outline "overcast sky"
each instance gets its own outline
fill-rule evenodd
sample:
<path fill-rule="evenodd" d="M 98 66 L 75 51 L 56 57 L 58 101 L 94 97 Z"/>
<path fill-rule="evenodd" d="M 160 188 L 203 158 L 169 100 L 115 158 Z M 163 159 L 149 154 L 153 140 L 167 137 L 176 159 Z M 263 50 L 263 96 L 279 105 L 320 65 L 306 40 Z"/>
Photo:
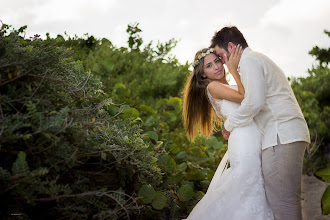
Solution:
<path fill-rule="evenodd" d="M 229 25 L 236 25 L 244 35 L 250 47 L 254 50 L 264 53 L 275 61 L 284 71 L 287 76 L 307 76 L 307 70 L 316 64 L 315 59 L 307 53 L 316 45 L 322 48 L 330 48 L 330 38 L 323 33 L 324 29 L 330 30 L 330 0 L 197 0 L 87 0 L 0 0 L 0 18 L 3 22 L 17 28 L 28 24 L 26 37 L 38 34 L 45 38 L 45 33 L 49 32 L 52 37 L 62 34 L 66 31 L 71 36 L 77 35 L 82 37 L 86 32 L 98 38 L 107 38 L 117 47 L 123 46 L 127 47 L 128 34 L 126 32 L 127 25 L 138 22 L 143 32 L 141 35 L 144 41 L 144 45 L 150 42 L 165 42 L 172 38 L 180 41 L 172 53 L 181 63 L 192 62 L 196 51 L 209 45 L 213 34 L 224 26 Z"/>

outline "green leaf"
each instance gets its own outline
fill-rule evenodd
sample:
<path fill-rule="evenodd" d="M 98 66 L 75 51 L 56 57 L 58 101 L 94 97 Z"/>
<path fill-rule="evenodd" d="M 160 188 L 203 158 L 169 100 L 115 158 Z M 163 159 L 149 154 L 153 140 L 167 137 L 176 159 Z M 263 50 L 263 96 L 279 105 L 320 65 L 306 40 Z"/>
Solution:
<path fill-rule="evenodd" d="M 179 165 L 177 165 L 177 169 L 180 171 L 185 171 L 187 168 L 187 164 L 184 162 Z"/>
<path fill-rule="evenodd" d="M 128 108 L 130 109 L 126 109 L 123 114 L 122 116 L 125 120 L 127 118 L 131 118 L 135 119 L 139 117 L 139 113 L 137 109 L 133 108 Z"/>
<path fill-rule="evenodd" d="M 100 71 L 100 66 L 96 63 L 95 63 L 92 68 L 92 72 L 94 72 L 99 73 Z"/>
<path fill-rule="evenodd" d="M 158 141 L 158 135 L 153 131 L 149 131 L 144 134 L 145 137 L 149 137 L 149 138 L 154 140 L 157 141 Z"/>
<path fill-rule="evenodd" d="M 207 173 L 206 170 L 191 169 L 193 170 L 189 170 L 187 173 L 187 178 L 190 180 L 202 180 L 206 178 L 207 177 Z"/>
<path fill-rule="evenodd" d="M 151 185 L 143 185 L 139 191 L 138 194 L 139 198 L 140 196 L 142 200 L 145 204 L 151 203 L 154 199 L 156 193 L 154 189 Z"/>
<path fill-rule="evenodd" d="M 151 204 L 155 209 L 160 210 L 164 208 L 166 204 L 166 198 L 163 192 L 158 192 L 158 190 L 155 194 L 154 199 Z"/>
<path fill-rule="evenodd" d="M 324 180 L 326 182 L 330 182 L 330 168 L 326 168 L 319 170 L 314 174 L 322 178 L 322 180 Z"/>
<path fill-rule="evenodd" d="M 141 112 L 146 112 L 152 114 L 156 113 L 155 112 L 155 110 L 149 106 L 143 104 L 139 106 L 140 113 Z"/>
<path fill-rule="evenodd" d="M 198 199 L 196 200 L 200 200 L 204 197 L 205 193 L 202 191 L 198 191 L 194 194 L 194 198 Z"/>
<path fill-rule="evenodd" d="M 176 158 L 183 160 L 187 160 L 188 156 L 186 151 L 182 151 L 176 155 Z"/>
<path fill-rule="evenodd" d="M 205 154 L 200 147 L 194 146 L 190 148 L 189 147 L 188 153 L 191 154 L 195 155 L 196 156 L 201 157 L 205 156 Z"/>
<path fill-rule="evenodd" d="M 328 186 L 323 194 L 321 201 L 322 205 L 322 214 L 327 215 L 330 213 L 330 186 Z"/>
<path fill-rule="evenodd" d="M 48 174 L 49 170 L 48 169 L 44 167 L 41 167 L 37 169 L 32 171 L 30 174 L 30 176 L 34 177 L 39 176 L 43 176 L 47 174 Z"/>
<path fill-rule="evenodd" d="M 29 171 L 29 169 L 28 165 L 26 161 L 26 155 L 25 153 L 21 151 L 18 155 L 18 156 L 12 167 L 12 171 L 14 175 L 27 175 Z"/>
<path fill-rule="evenodd" d="M 103 68 L 108 72 L 112 72 L 114 68 L 114 64 L 110 62 L 107 60 L 103 60 L 101 63 Z"/>
<path fill-rule="evenodd" d="M 153 116 L 148 117 L 145 122 L 146 126 L 155 126 L 159 123 L 159 119 L 152 115 Z"/>
<path fill-rule="evenodd" d="M 136 118 L 130 122 L 130 125 L 142 124 L 143 121 L 142 120 L 140 117 L 138 117 Z"/>
<path fill-rule="evenodd" d="M 59 113 L 58 112 L 54 110 L 54 111 L 49 112 L 50 115 L 55 114 Z"/>
<path fill-rule="evenodd" d="M 210 182 L 209 180 L 202 180 L 204 181 L 200 181 L 200 184 L 203 190 L 206 191 L 208 189 Z"/>
<path fill-rule="evenodd" d="M 163 155 L 158 158 L 158 162 L 157 163 L 158 165 L 163 171 L 171 173 L 175 172 L 176 168 L 176 161 L 175 163 L 174 159 L 167 155 Z"/>
<path fill-rule="evenodd" d="M 178 181 L 176 176 L 170 176 L 168 177 L 164 180 L 164 181 L 161 186 L 164 189 L 169 189 L 169 190 L 177 186 L 178 182 Z"/>
<path fill-rule="evenodd" d="M 188 160 L 193 162 L 197 164 L 202 164 L 208 160 L 208 158 L 206 156 L 202 157 L 191 154 L 188 155 Z"/>
<path fill-rule="evenodd" d="M 171 153 L 176 154 L 179 152 L 180 152 L 180 147 L 179 147 L 176 145 L 170 145 L 170 148 L 169 146 Z"/>
<path fill-rule="evenodd" d="M 116 95 L 120 97 L 127 96 L 129 95 L 129 91 L 124 84 L 120 83 L 119 83 L 115 85 L 113 91 Z"/>
<path fill-rule="evenodd" d="M 107 65 L 106 68 L 108 72 L 112 72 L 114 69 L 115 65 L 111 63 Z"/>
<path fill-rule="evenodd" d="M 109 113 L 109 114 L 113 116 L 117 114 L 119 110 L 119 108 L 113 104 L 109 104 L 111 105 L 107 106 L 107 110 Z"/>
<path fill-rule="evenodd" d="M 191 189 L 194 189 L 194 183 L 190 181 L 185 181 L 181 184 L 184 185 L 189 185 L 193 188 Z"/>
<path fill-rule="evenodd" d="M 6 170 L 1 167 L 0 168 L 0 180 L 4 181 L 2 182 L 7 182 L 8 181 L 10 177 L 10 173 Z"/>
<path fill-rule="evenodd" d="M 181 99 L 177 97 L 173 97 L 175 98 L 170 99 L 167 104 L 169 105 L 167 106 L 173 106 L 176 112 L 180 112 L 182 103 Z"/>
<path fill-rule="evenodd" d="M 190 200 L 193 195 L 193 190 L 191 186 L 187 184 L 184 185 L 183 184 L 177 192 L 177 195 L 180 201 L 186 201 Z"/>
<path fill-rule="evenodd" d="M 131 107 L 128 105 L 121 105 L 119 111 L 119 112 L 123 112 Z"/>

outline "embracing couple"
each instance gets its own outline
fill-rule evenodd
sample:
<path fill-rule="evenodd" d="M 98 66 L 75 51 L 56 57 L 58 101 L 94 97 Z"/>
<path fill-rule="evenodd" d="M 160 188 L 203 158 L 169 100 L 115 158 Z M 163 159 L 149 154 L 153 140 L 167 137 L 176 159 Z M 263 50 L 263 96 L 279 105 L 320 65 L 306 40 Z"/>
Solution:
<path fill-rule="evenodd" d="M 188 137 L 192 139 L 198 134 L 210 136 L 217 125 L 224 121 L 222 133 L 225 139 L 228 139 L 228 150 L 215 173 L 205 195 L 192 210 L 187 219 L 192 220 L 210 220 L 214 219 L 229 220 L 266 220 L 270 219 L 283 220 L 301 220 L 301 181 L 304 151 L 310 140 L 307 124 L 285 74 L 273 61 L 263 54 L 253 51 L 248 45 L 242 33 L 235 27 L 225 27 L 213 36 L 211 46 L 196 53 L 193 65 L 194 69 L 187 82 L 184 92 L 184 103 L 183 112 L 184 122 Z M 228 85 L 225 75 L 224 63 L 238 85 Z M 230 167 L 226 165 L 227 155 Z"/>

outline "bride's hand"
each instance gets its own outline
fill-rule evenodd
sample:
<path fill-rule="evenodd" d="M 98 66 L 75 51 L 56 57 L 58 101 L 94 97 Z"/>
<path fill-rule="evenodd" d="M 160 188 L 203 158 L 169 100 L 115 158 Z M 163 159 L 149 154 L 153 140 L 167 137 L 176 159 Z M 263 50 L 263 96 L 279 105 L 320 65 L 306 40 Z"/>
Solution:
<path fill-rule="evenodd" d="M 241 46 L 238 44 L 234 49 L 231 54 L 229 60 L 228 59 L 228 58 L 225 54 L 224 59 L 224 61 L 228 69 L 231 74 L 235 73 L 238 67 L 238 64 L 240 60 L 243 50 Z"/>

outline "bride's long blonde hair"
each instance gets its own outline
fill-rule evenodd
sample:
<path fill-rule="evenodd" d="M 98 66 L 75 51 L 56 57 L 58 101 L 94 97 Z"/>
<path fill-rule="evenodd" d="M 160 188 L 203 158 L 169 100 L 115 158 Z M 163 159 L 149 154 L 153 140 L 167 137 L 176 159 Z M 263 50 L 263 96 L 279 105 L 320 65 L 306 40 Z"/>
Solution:
<path fill-rule="evenodd" d="M 199 60 L 198 64 L 194 66 L 194 69 L 188 78 L 183 92 L 183 116 L 184 126 L 189 140 L 193 140 L 196 135 L 211 136 L 213 131 L 219 126 L 222 125 L 222 120 L 216 116 L 215 112 L 212 107 L 208 99 L 206 88 L 211 81 L 209 79 L 202 77 L 203 73 L 204 57 Z M 203 53 L 207 52 L 209 48 L 204 48 L 196 53 L 194 61 L 198 60 L 198 56 Z"/>

